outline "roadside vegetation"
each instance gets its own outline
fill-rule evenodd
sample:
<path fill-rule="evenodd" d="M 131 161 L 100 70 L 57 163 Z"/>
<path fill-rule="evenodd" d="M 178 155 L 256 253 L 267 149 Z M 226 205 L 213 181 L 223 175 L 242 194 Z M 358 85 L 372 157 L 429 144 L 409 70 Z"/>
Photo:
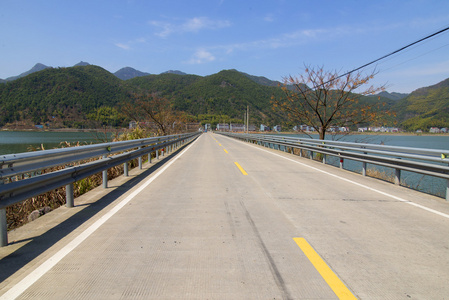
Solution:
<path fill-rule="evenodd" d="M 61 188 L 36 196 L 6 208 L 8 230 L 14 229 L 44 214 L 66 204 L 66 191 L 65 186 Z M 83 179 L 74 183 L 74 198 L 78 197 L 99 186 L 102 185 L 102 174 L 100 173 Z M 112 141 L 121 141 L 137 139 L 153 136 L 155 132 L 142 128 L 138 127 L 131 130 L 127 130 L 119 134 L 116 134 Z M 106 170 L 109 181 L 123 174 L 124 170 L 123 164 Z M 83 146 L 79 142 L 77 143 L 62 142 L 59 148 L 74 147 Z M 61 169 L 64 167 L 55 167 L 42 170 L 42 174 L 53 172 Z M 128 162 L 129 169 L 135 168 L 138 164 L 138 159 Z M 30 147 L 28 151 L 35 151 L 46 150 L 42 147 L 38 148 Z M 79 164 L 93 161 L 98 159 L 91 159 L 77 163 Z M 148 161 L 148 155 L 144 155 L 142 161 Z M 14 178 L 14 180 L 22 180 L 26 176 L 21 176 L 18 178 Z"/>

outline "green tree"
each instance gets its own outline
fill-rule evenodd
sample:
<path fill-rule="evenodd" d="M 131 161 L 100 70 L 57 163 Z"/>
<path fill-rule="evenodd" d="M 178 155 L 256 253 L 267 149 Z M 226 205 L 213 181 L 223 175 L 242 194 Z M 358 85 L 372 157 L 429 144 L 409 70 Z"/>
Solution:
<path fill-rule="evenodd" d="M 100 123 L 100 125 L 105 126 L 116 126 L 121 123 L 122 119 L 123 121 L 123 116 L 118 112 L 116 108 L 111 107 L 107 106 L 103 106 L 96 109 L 95 109 L 93 113 L 88 114 L 88 119 L 94 120 Z"/>

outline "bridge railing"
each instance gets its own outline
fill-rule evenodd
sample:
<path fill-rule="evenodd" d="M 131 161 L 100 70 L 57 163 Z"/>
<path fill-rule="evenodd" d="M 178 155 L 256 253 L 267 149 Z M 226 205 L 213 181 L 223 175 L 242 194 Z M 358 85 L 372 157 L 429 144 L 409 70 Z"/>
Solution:
<path fill-rule="evenodd" d="M 61 187 L 66 186 L 66 206 L 73 207 L 73 183 L 92 175 L 103 172 L 103 187 L 107 188 L 107 169 L 124 164 L 124 175 L 128 177 L 128 162 L 137 158 L 139 162 L 139 168 L 142 169 L 142 156 L 149 154 L 151 160 L 151 153 L 156 153 L 156 158 L 165 151 L 171 150 L 197 137 L 200 132 L 174 135 L 127 141 L 105 143 L 83 146 L 4 155 L 0 155 L 0 246 L 8 245 L 7 238 L 6 207 L 18 203 L 27 199 Z M 42 171 L 55 167 L 62 167 L 62 169 L 43 174 Z M 102 158 L 97 160 L 85 163 L 84 161 L 94 158 Z"/>
<path fill-rule="evenodd" d="M 442 178 L 448 180 L 446 191 L 446 200 L 449 200 L 449 149 L 431 149 L 370 144 L 324 140 L 302 138 L 274 135 L 231 133 L 224 132 L 216 132 L 218 133 L 249 142 L 280 150 L 289 151 L 293 149 L 300 149 L 300 155 L 305 151 L 309 153 L 310 158 L 314 159 L 314 153 L 321 153 L 321 160 L 326 164 L 326 156 L 332 156 L 340 158 L 340 168 L 343 168 L 343 163 L 345 159 L 362 162 L 362 175 L 366 177 L 367 164 L 372 164 L 395 169 L 395 184 L 400 184 L 401 175 L 401 171 L 406 171 Z"/>

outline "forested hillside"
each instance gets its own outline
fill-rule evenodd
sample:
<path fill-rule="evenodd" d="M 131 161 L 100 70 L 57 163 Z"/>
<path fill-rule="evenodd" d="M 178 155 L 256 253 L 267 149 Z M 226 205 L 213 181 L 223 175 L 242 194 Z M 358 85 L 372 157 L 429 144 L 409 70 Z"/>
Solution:
<path fill-rule="evenodd" d="M 415 131 L 419 129 L 423 130 L 427 130 L 431 127 L 449 127 L 449 79 L 447 79 L 435 85 L 418 89 L 413 92 L 407 97 L 400 100 L 393 107 L 398 113 L 398 118 L 401 122 L 401 126 L 405 129 L 411 131 Z"/>
<path fill-rule="evenodd" d="M 137 77 L 126 81 L 134 91 L 150 91 L 157 92 L 166 97 L 173 99 L 175 109 L 187 112 L 192 115 L 196 116 L 202 114 L 227 115 L 233 118 L 238 118 L 243 119 L 243 115 L 249 105 L 253 122 L 279 122 L 281 117 L 272 111 L 270 103 L 271 96 L 276 93 L 280 93 L 279 87 L 271 87 L 258 84 L 243 74 L 235 70 L 225 70 L 215 74 L 203 77 L 192 75 L 163 74 L 159 75 L 150 75 L 142 77 Z"/>
<path fill-rule="evenodd" d="M 29 119 L 36 124 L 41 124 L 58 120 L 62 121 L 63 125 L 70 126 L 84 121 L 87 115 L 92 113 L 100 107 L 116 107 L 120 102 L 130 100 L 129 92 L 124 82 L 100 67 L 92 65 L 66 68 L 53 68 L 33 73 L 25 77 L 9 82 L 0 85 L 0 126 L 10 122 Z"/>
<path fill-rule="evenodd" d="M 187 113 L 191 120 L 202 121 L 208 119 L 220 122 L 232 120 L 242 122 L 247 108 L 249 106 L 251 122 L 257 124 L 264 123 L 268 125 L 282 124 L 291 126 L 296 125 L 294 121 L 289 121 L 278 111 L 274 111 L 270 102 L 271 96 L 282 97 L 282 92 L 275 82 L 262 77 L 253 76 L 234 70 L 225 70 L 209 76 L 186 75 L 181 72 L 169 72 L 158 75 L 149 75 L 122 80 L 100 67 L 92 65 L 85 65 L 66 68 L 49 68 L 12 81 L 0 83 L 0 125 L 22 122 L 30 124 L 43 124 L 52 127 L 92 127 L 108 125 L 113 126 L 127 126 L 128 120 L 123 113 L 123 106 L 133 100 L 135 95 L 155 93 L 170 100 L 175 110 Z M 383 125 L 392 126 L 395 121 L 398 126 L 409 130 L 426 129 L 433 127 L 449 127 L 449 79 L 433 86 L 419 89 L 409 95 L 382 93 L 375 97 L 361 97 L 360 103 L 385 103 L 384 110 L 396 111 L 397 117 L 390 116 Z"/>

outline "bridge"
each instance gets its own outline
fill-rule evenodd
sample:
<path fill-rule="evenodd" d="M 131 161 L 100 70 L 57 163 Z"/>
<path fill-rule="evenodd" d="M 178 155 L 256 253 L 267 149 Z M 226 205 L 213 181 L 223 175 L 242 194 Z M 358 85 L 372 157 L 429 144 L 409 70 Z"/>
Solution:
<path fill-rule="evenodd" d="M 449 291 L 449 205 L 445 200 L 287 153 L 244 142 L 225 136 L 207 133 L 170 155 L 129 172 L 129 176 L 110 180 L 107 189 L 98 188 L 76 199 L 74 208 L 62 207 L 9 233 L 9 245 L 0 249 L 0 299 L 447 299 Z"/>

